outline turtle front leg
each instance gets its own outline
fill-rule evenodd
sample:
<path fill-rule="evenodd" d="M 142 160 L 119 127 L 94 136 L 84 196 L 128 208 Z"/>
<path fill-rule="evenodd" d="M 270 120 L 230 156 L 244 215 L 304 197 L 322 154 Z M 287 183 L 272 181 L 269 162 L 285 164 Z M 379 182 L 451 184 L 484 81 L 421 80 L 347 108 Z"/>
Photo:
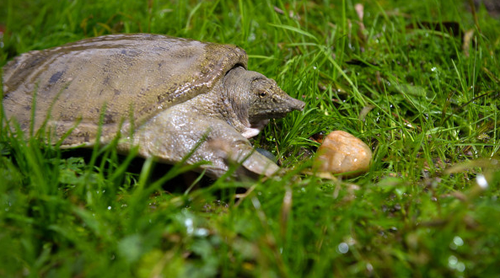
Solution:
<path fill-rule="evenodd" d="M 228 143 L 221 139 L 216 139 L 208 142 L 208 146 L 217 154 L 217 156 L 224 160 L 227 165 L 236 164 L 241 164 L 241 167 L 236 170 L 236 175 L 241 177 L 243 176 L 255 178 L 262 176 L 269 177 L 276 173 L 280 168 L 272 161 L 255 150 L 247 140 L 241 141 L 239 140 L 232 143 Z"/>
<path fill-rule="evenodd" d="M 271 176 L 280 168 L 273 162 L 254 150 L 249 141 L 225 121 L 219 118 L 202 115 L 188 111 L 182 104 L 161 113 L 148 121 L 138 129 L 134 135 L 133 145 L 139 145 L 139 154 L 144 157 L 155 156 L 163 163 L 174 164 L 180 161 L 195 148 L 194 153 L 187 159 L 187 164 L 194 164 L 203 161 L 207 161 L 211 163 L 199 167 L 198 172 L 205 170 L 207 175 L 214 178 L 218 178 L 228 171 L 231 164 L 237 163 L 243 165 L 236 171 L 236 176 L 244 176 L 257 177 L 262 175 Z"/>

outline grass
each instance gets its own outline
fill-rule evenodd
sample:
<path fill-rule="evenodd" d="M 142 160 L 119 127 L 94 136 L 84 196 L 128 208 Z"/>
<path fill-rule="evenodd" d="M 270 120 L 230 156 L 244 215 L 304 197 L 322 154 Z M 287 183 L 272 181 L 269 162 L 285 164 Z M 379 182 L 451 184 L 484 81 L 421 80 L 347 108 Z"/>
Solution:
<path fill-rule="evenodd" d="M 113 33 L 148 32 L 239 45 L 250 55 L 249 68 L 274 78 L 286 92 L 307 102 L 304 112 L 291 114 L 282 120 L 272 121 L 252 143 L 275 153 L 282 166 L 291 169 L 280 180 L 252 181 L 218 180 L 205 187 L 189 190 L 173 179 L 186 168 L 176 167 L 169 171 L 152 160 L 137 163 L 132 156 L 119 157 L 111 146 L 91 151 L 90 159 L 50 147 L 2 128 L 0 135 L 0 277 L 199 277 L 498 277 L 500 233 L 500 167 L 498 163 L 500 146 L 499 82 L 500 22 L 480 6 L 474 18 L 466 0 L 462 5 L 450 0 L 394 1 L 360 1 L 365 9 L 362 26 L 353 1 L 174 1 L 21 1 L 8 0 L 0 2 L 0 25 L 5 31 L 0 41 L 0 66 L 23 52 L 56 46 L 83 38 Z M 318 144 L 309 138 L 315 134 L 339 129 L 347 131 L 362 139 L 375 151 L 371 170 L 360 177 L 335 181 L 302 174 L 300 170 L 308 168 Z M 248 194 L 237 200 L 242 188 L 248 188 Z M 446 31 L 459 25 L 460 32 Z"/>

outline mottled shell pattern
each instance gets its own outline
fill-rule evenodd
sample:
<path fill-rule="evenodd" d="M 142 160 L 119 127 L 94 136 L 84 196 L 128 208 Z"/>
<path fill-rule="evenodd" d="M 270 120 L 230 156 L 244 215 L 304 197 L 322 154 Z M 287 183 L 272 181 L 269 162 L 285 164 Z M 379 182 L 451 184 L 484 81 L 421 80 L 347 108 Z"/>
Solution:
<path fill-rule="evenodd" d="M 7 115 L 14 115 L 24 132 L 30 128 L 32 104 L 36 102 L 34 130 L 37 131 L 45 122 L 49 128 L 55 128 L 56 138 L 60 137 L 70 129 L 75 128 L 71 134 L 63 141 L 63 146 L 90 145 L 94 143 L 101 120 L 102 130 L 101 142 L 107 142 L 116 136 L 118 131 L 129 132 L 163 110 L 207 92 L 231 69 L 236 66 L 247 67 L 247 56 L 244 50 L 235 46 L 202 42 L 180 38 L 149 34 L 125 35 L 112 35 L 97 39 L 92 38 L 59 47 L 26 53 L 14 59 L 4 67 L 3 82 L 4 97 L 3 104 Z M 27 113 L 18 113 L 23 110 Z"/>

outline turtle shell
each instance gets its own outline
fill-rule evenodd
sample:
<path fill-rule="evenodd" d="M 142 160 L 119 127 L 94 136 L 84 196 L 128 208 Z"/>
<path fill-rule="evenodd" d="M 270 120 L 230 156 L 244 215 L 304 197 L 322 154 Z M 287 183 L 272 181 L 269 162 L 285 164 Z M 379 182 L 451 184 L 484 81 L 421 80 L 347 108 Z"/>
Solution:
<path fill-rule="evenodd" d="M 122 34 L 92 38 L 41 51 L 31 51 L 16 58 L 4 67 L 3 72 L 4 97 L 3 101 L 4 109 L 8 118 L 15 118 L 25 132 L 30 128 L 32 109 L 35 109 L 34 126 L 35 132 L 46 124 L 59 138 L 73 128 L 72 132 L 62 143 L 66 146 L 86 144 L 94 144 L 99 126 L 102 126 L 101 142 L 105 143 L 115 136 L 118 131 L 129 131 L 140 125 L 163 110 L 209 91 L 229 70 L 236 66 L 247 67 L 247 56 L 244 50 L 235 46 L 203 42 L 188 39 L 148 34 Z"/>

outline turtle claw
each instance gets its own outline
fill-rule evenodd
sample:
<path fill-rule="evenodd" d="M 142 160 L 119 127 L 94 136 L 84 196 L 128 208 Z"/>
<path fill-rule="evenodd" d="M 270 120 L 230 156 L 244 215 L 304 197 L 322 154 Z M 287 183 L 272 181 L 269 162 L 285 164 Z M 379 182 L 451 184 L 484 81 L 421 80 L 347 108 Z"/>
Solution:
<path fill-rule="evenodd" d="M 236 171 L 236 175 L 241 177 L 242 176 L 250 177 L 254 178 L 262 176 L 269 177 L 275 174 L 280 168 L 272 161 L 257 151 L 248 144 L 243 142 L 232 146 L 223 140 L 212 140 L 209 144 L 213 151 L 224 160 L 227 165 L 233 165 L 237 164 L 241 166 Z"/>

